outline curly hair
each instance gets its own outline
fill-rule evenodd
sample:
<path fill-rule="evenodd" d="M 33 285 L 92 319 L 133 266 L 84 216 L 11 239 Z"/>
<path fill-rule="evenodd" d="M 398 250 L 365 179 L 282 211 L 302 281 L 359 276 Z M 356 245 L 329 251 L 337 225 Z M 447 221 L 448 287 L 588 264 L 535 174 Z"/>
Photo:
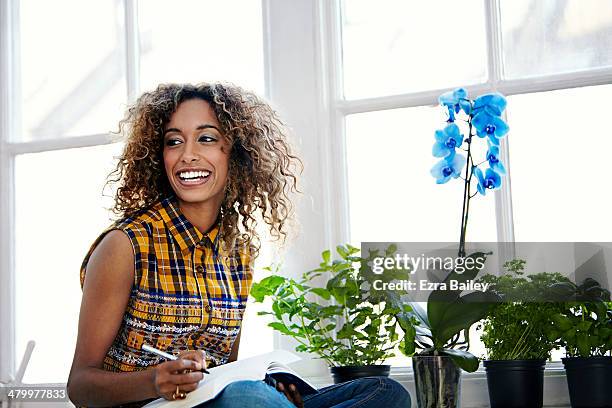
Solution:
<path fill-rule="evenodd" d="M 260 247 L 260 238 L 256 231 L 258 214 L 266 223 L 273 238 L 285 240 L 287 236 L 287 224 L 293 213 L 292 204 L 288 194 L 298 191 L 296 173 L 303 168 L 302 163 L 293 153 L 286 136 L 286 128 L 269 105 L 254 94 L 234 85 L 222 83 L 202 83 L 197 85 L 185 84 L 161 84 L 154 91 L 145 93 L 128 109 L 125 116 L 119 123 L 119 134 L 126 138 L 125 147 L 116 167 L 107 178 L 107 183 L 119 183 L 112 212 L 123 217 L 131 217 L 144 210 L 160 199 L 174 194 L 163 165 L 163 136 L 164 128 L 179 105 L 186 100 L 199 99 L 206 101 L 214 111 L 221 126 L 222 133 L 231 147 L 229 170 L 224 199 L 221 208 L 221 240 L 226 248 L 247 245 L 253 248 L 256 257 Z"/>

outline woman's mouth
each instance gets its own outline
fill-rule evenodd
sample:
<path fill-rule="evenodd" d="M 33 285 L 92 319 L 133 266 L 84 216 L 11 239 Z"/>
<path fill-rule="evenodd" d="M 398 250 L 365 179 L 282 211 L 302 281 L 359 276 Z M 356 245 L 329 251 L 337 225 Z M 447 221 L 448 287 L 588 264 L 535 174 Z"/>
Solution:
<path fill-rule="evenodd" d="M 196 186 L 202 185 L 206 183 L 210 177 L 211 172 L 206 170 L 199 171 L 182 171 L 177 174 L 177 178 L 180 184 L 187 187 Z"/>

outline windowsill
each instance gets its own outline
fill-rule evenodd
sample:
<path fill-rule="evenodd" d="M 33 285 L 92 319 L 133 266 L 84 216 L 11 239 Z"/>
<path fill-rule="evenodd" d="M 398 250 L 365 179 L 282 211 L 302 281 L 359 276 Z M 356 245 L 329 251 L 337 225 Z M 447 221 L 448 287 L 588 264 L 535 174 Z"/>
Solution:
<path fill-rule="evenodd" d="M 560 362 L 547 364 L 544 374 L 544 408 L 565 408 L 570 407 L 569 398 L 564 368 Z M 483 367 L 473 373 L 462 373 L 461 386 L 461 407 L 466 408 L 480 408 L 489 407 L 489 402 L 486 375 Z M 390 376 L 408 389 L 413 400 L 412 406 L 416 407 L 414 377 L 411 367 L 392 367 Z M 313 375 L 312 371 L 316 368 L 314 363 L 303 367 L 312 375 L 304 375 L 306 379 L 317 388 L 324 387 L 333 384 L 333 380 L 325 365 L 316 364 L 317 368 L 326 370 Z M 297 367 L 297 371 L 302 372 L 301 367 Z M 328 374 L 321 375 L 324 371 Z"/>

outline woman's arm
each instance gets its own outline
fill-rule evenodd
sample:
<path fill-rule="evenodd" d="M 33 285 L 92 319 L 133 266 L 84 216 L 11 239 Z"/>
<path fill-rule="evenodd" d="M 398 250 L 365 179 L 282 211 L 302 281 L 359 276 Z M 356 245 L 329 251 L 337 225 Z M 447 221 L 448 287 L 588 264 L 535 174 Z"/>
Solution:
<path fill-rule="evenodd" d="M 90 257 L 84 282 L 76 349 L 68 381 L 68 393 L 71 401 L 77 405 L 98 406 L 109 406 L 163 396 L 170 400 L 177 384 L 181 384 L 181 391 L 192 391 L 203 376 L 200 372 L 178 374 L 182 369 L 200 369 L 202 362 L 202 354 L 193 352 L 178 360 L 162 363 L 152 369 L 129 373 L 116 373 L 103 370 L 103 360 L 119 329 L 129 298 L 134 277 L 134 257 L 130 240 L 122 231 L 113 230 L 104 237 Z"/>

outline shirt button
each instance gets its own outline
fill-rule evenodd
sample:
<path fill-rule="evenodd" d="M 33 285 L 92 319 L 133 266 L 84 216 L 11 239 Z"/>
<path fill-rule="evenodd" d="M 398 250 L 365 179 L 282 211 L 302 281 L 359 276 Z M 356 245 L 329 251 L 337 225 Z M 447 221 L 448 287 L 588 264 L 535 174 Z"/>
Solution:
<path fill-rule="evenodd" d="M 210 305 L 206 305 L 204 309 L 205 309 L 206 312 L 211 312 L 212 308 Z"/>
<path fill-rule="evenodd" d="M 196 266 L 196 271 L 199 273 L 203 273 L 204 271 L 204 267 L 200 265 Z"/>

